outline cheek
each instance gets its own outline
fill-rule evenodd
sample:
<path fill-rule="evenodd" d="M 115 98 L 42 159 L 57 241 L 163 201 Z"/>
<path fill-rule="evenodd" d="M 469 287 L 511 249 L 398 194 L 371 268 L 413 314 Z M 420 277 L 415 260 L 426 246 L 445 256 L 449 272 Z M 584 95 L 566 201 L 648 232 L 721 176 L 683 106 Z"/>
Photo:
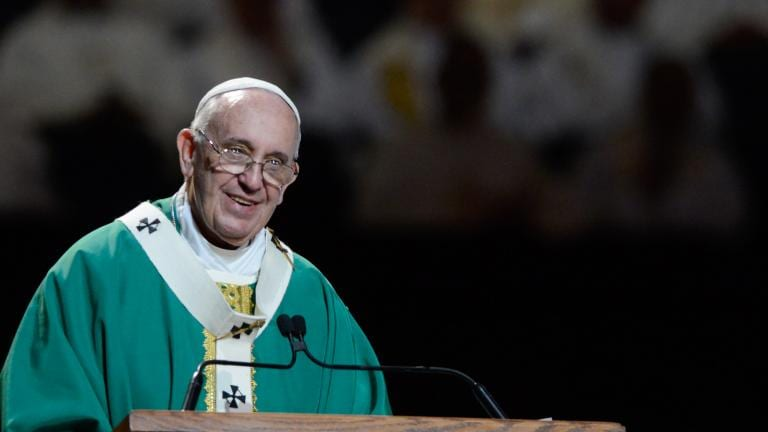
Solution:
<path fill-rule="evenodd" d="M 193 178 L 193 184 L 196 197 L 198 202 L 197 204 L 199 208 L 206 217 L 207 219 L 211 217 L 215 209 L 219 206 L 217 189 L 215 175 L 207 171 L 200 169 L 196 169 Z"/>
<path fill-rule="evenodd" d="M 283 200 L 284 194 L 286 188 L 284 187 L 283 187 L 278 190 L 277 195 L 276 201 L 276 205 L 280 205 L 281 204 Z"/>
<path fill-rule="evenodd" d="M 213 168 L 212 161 L 206 158 L 202 158 L 201 160 L 195 160 L 193 175 L 195 181 L 199 186 L 199 192 L 209 194 L 215 189 L 217 188 L 217 183 L 219 187 L 227 180 L 226 176 L 222 176 L 221 173 L 217 173 Z"/>
<path fill-rule="evenodd" d="M 205 200 L 207 194 L 208 184 L 206 176 L 200 174 L 200 170 L 196 170 L 192 178 L 195 194 L 199 200 Z"/>

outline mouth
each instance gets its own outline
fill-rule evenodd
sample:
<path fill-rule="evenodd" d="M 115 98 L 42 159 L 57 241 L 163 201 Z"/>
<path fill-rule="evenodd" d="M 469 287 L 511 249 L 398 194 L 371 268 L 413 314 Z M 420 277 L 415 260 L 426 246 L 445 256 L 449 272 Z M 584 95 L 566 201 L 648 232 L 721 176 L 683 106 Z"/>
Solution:
<path fill-rule="evenodd" d="M 228 197 L 238 204 L 244 206 L 252 206 L 258 204 L 255 202 L 238 196 L 227 194 Z"/>

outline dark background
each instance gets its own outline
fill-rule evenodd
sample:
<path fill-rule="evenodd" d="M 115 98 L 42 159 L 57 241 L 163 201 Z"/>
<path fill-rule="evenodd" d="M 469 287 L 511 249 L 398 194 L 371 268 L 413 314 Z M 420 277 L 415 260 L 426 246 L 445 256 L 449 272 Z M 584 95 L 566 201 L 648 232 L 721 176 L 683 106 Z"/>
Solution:
<path fill-rule="evenodd" d="M 766 78 L 768 59 L 765 25 L 759 13 L 714 27 L 698 48 L 675 58 L 629 24 L 631 12 L 654 1 L 587 2 L 603 13 L 603 26 L 632 29 L 650 54 L 641 55 L 652 78 L 637 81 L 638 89 L 649 92 L 624 119 L 629 126 L 639 118 L 650 149 L 657 142 L 662 150 L 647 158 L 641 189 L 652 199 L 674 181 L 675 161 L 683 160 L 664 139 L 681 133 L 675 122 L 701 90 L 685 77 L 702 77 L 716 97 L 714 114 L 697 119 L 695 140 L 710 142 L 732 169 L 737 186 L 724 194 L 739 197 L 737 218 L 711 224 L 654 218 L 652 209 L 642 223 L 616 217 L 609 211 L 588 212 L 587 222 L 546 225 L 536 197 L 551 195 L 555 185 L 579 185 L 575 172 L 588 169 L 589 152 L 616 123 L 582 122 L 566 117 L 536 136 L 511 129 L 510 141 L 527 141 L 536 151 L 520 150 L 539 174 L 526 178 L 506 205 L 467 216 L 455 209 L 473 208 L 483 191 L 469 195 L 464 206 L 447 208 L 431 223 L 405 217 L 371 221 L 358 214 L 360 172 L 350 154 L 350 141 L 363 153 L 383 139 L 363 126 L 332 128 L 306 114 L 301 158 L 302 172 L 270 224 L 287 244 L 317 265 L 329 278 L 363 327 L 384 364 L 421 364 L 459 368 L 487 387 L 510 417 L 615 421 L 632 430 L 733 430 L 739 425 L 759 424 L 762 411 L 757 396 L 764 393 L 766 358 L 760 345 L 766 340 L 764 249 Z M 170 196 L 182 182 L 171 152 L 174 136 L 153 134 L 138 105 L 118 92 L 105 92 L 90 109 L 71 108 L 71 116 L 30 116 L 36 144 L 12 140 L 0 142 L 2 159 L 13 160 L 24 146 L 41 145 L 43 158 L 27 162 L 45 171 L 44 186 L 56 204 L 25 198 L 25 189 L 36 171 L 6 171 L 0 204 L 5 282 L 2 347 L 6 351 L 29 299 L 48 268 L 77 238 L 122 214 L 142 200 Z M 349 65 L 375 35 L 406 13 L 407 3 L 325 1 L 315 3 L 318 24 L 333 43 L 336 61 Z M 397 415 L 485 416 L 464 383 L 451 377 L 390 375 L 388 379 L 392 407 Z M 3 45 L 36 10 L 57 3 L 90 13 L 111 2 L 7 2 L 0 35 Z M 535 58 L 554 41 L 519 38 L 502 57 Z M 719 214 L 718 190 L 693 188 L 703 216 Z M 197 21 L 173 27 L 173 37 L 194 44 Z M 0 116 L 10 120 L 19 108 L 3 86 Z M 231 76 L 211 74 L 216 79 L 189 96 L 195 102 L 208 87 Z M 603 197 L 604 186 L 585 189 L 590 203 Z M 42 59 L 36 74 L 46 70 L 46 49 L 28 52 Z M 462 76 L 462 58 L 476 66 L 473 57 L 460 57 L 451 69 Z M 253 2 L 230 2 L 242 11 L 257 9 Z M 381 200 L 375 203 L 383 207 L 414 204 Z M 5 60 L 0 71 L 14 70 L 17 64 Z M 464 96 L 458 106 L 469 106 L 473 98 Z M 185 127 L 169 115 L 171 127 Z M 475 94 L 480 83 L 460 94 Z M 568 206 L 557 217 L 568 220 Z M 389 166 L 395 175 L 402 165 Z M 595 108 L 585 101 L 582 110 Z"/>

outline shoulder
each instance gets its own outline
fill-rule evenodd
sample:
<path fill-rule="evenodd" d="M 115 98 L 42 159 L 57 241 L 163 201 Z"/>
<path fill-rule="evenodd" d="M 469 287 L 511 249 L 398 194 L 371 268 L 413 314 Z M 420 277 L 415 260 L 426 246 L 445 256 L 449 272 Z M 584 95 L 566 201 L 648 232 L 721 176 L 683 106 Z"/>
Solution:
<path fill-rule="evenodd" d="M 78 258 L 96 255 L 102 255 L 106 252 L 114 253 L 120 244 L 129 239 L 130 233 L 120 221 L 114 221 L 110 223 L 94 230 L 77 240 L 65 253 L 60 261 L 65 261 Z"/>
<path fill-rule="evenodd" d="M 110 263 L 117 265 L 126 258 L 141 250 L 141 246 L 136 242 L 133 236 L 123 223 L 117 219 L 92 231 L 79 239 L 66 251 L 55 265 L 52 270 L 64 270 L 75 265 L 97 262 L 104 266 Z M 164 199 L 151 203 L 159 208 L 168 215 L 170 207 L 170 199 Z"/>
<path fill-rule="evenodd" d="M 42 302 L 55 304 L 80 305 L 100 303 L 106 290 L 102 287 L 110 286 L 121 277 L 122 271 L 120 261 L 129 255 L 136 256 L 130 252 L 130 233 L 120 222 L 114 221 L 87 234 L 74 243 L 51 267 L 40 284 L 37 294 Z M 86 314 L 90 314 L 92 310 L 90 306 L 77 309 Z"/>
<path fill-rule="evenodd" d="M 294 284 L 297 280 L 305 281 L 309 281 L 313 280 L 329 284 L 318 268 L 306 258 L 296 252 L 288 245 L 279 238 L 273 229 L 267 228 L 269 241 L 276 246 L 278 250 L 282 252 L 293 268 L 292 273 L 291 280 Z"/>
<path fill-rule="evenodd" d="M 331 282 L 326 277 L 321 270 L 305 257 L 292 251 L 293 257 L 293 271 L 290 282 L 288 293 L 306 299 L 312 298 L 321 299 L 326 303 L 331 303 L 342 302 Z"/>
<path fill-rule="evenodd" d="M 321 271 L 311 262 L 306 258 L 295 252 L 293 252 L 293 263 L 294 267 L 293 274 L 293 278 L 299 280 L 308 282 L 313 281 L 327 285 L 331 285 Z"/>

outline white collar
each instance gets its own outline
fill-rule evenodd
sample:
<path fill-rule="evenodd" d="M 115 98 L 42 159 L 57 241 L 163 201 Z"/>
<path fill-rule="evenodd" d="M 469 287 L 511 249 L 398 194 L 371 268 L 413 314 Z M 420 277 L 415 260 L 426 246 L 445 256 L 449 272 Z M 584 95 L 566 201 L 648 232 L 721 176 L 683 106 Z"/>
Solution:
<path fill-rule="evenodd" d="M 203 265 L 207 269 L 247 276 L 256 276 L 259 272 L 266 249 L 267 230 L 264 228 L 256 234 L 253 240 L 249 244 L 234 250 L 220 248 L 207 241 L 199 230 L 192 216 L 191 209 L 188 203 L 186 188 L 182 185 L 182 189 L 175 194 L 172 200 L 173 209 L 178 216 L 178 222 L 181 226 L 181 235 L 187 242 Z"/>

